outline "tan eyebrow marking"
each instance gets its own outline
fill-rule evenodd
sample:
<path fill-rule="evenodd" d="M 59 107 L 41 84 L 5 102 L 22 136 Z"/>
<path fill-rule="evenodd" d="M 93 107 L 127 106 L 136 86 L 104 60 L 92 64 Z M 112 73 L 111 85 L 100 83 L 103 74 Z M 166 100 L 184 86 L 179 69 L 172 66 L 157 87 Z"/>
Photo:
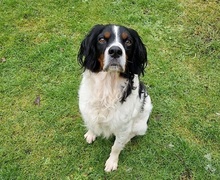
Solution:
<path fill-rule="evenodd" d="M 109 39 L 111 35 L 111 33 L 107 31 L 107 32 L 104 33 L 104 37 L 107 39 Z"/>
<path fill-rule="evenodd" d="M 123 40 L 127 39 L 128 38 L 128 34 L 125 32 L 123 32 L 122 35 L 121 35 Z"/>

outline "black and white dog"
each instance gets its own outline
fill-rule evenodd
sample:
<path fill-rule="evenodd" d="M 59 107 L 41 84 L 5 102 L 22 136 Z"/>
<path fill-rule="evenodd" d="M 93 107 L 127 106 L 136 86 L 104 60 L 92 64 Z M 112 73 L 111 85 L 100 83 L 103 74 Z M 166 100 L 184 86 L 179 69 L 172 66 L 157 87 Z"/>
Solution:
<path fill-rule="evenodd" d="M 139 81 L 139 76 L 144 73 L 144 69 L 147 64 L 147 53 L 145 47 L 136 31 L 122 26 L 110 25 L 95 25 L 82 42 L 78 55 L 78 61 L 84 69 L 83 77 L 79 91 L 79 107 L 86 126 L 88 130 L 84 137 L 88 143 L 92 143 L 96 138 L 96 137 L 101 135 L 107 138 L 113 134 L 115 137 L 115 141 L 108 159 L 105 164 L 105 171 L 109 172 L 117 169 L 119 154 L 129 140 L 136 135 L 144 135 L 147 129 L 147 122 L 151 112 L 152 106 L 150 97 L 147 93 L 144 84 Z"/>

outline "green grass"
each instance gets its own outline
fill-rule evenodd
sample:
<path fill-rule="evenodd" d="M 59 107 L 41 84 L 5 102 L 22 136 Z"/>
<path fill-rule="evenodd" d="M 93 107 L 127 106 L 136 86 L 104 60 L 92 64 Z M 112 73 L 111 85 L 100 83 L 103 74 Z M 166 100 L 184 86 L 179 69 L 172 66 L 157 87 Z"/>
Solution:
<path fill-rule="evenodd" d="M 219 179 L 220 175 L 220 20 L 220 6 L 219 1 L 202 1 L 198 0 L 188 1 L 179 0 L 157 1 L 147 1 L 143 0 L 133 1 L 100 1 L 96 0 L 70 1 L 37 1 L 1 0 L 0 5 L 0 145 L 0 179 L 153 179 Z M 137 30 L 148 48 L 149 64 L 146 75 L 142 80 L 146 83 L 153 102 L 154 108 L 150 120 L 148 132 L 145 136 L 134 138 L 125 148 L 120 157 L 118 171 L 106 174 L 103 169 L 113 143 L 113 139 L 106 140 L 99 137 L 92 145 L 88 145 L 83 138 L 85 130 L 78 108 L 78 90 L 81 77 L 81 71 L 76 60 L 77 52 L 81 41 L 92 26 L 98 23 L 113 23 L 125 25 Z M 33 102 L 40 95 L 40 105 Z"/>

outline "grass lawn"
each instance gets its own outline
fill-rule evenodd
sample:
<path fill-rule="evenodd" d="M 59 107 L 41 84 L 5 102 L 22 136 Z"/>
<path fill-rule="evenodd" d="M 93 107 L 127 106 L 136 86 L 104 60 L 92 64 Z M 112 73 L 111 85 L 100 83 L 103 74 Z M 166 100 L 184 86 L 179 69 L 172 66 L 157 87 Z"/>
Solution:
<path fill-rule="evenodd" d="M 129 1 L 117 0 L 113 1 L 83 0 L 64 1 L 1 0 L 0 5 L 0 146 L 0 179 L 128 179 L 145 179 L 149 180 L 162 179 L 220 179 L 220 18 L 220 2 L 212 0 L 208 1 L 196 0 L 164 0 L 150 1 L 145 0 Z M 135 138 L 127 144 L 120 156 L 118 171 L 110 173 L 104 173 L 104 163 L 108 157 L 114 138 L 107 140 L 99 138 L 92 145 L 88 145 L 83 138 L 85 131 L 78 107 L 78 90 L 82 72 L 76 59 L 80 43 L 91 27 L 96 24 L 117 23 L 137 30 L 148 49 L 149 64 L 146 74 L 142 79 L 148 86 L 148 90 L 153 102 L 154 107 L 150 120 L 148 132 L 145 136 Z"/>

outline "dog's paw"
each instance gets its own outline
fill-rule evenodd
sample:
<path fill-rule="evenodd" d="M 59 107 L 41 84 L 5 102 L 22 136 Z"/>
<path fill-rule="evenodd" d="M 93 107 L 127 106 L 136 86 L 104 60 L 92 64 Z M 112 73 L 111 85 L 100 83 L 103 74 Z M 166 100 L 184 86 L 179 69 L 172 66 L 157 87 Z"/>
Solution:
<path fill-rule="evenodd" d="M 90 131 L 88 131 L 84 136 L 85 140 L 86 138 L 87 143 L 91 144 L 94 140 L 95 142 L 96 136 L 97 135 L 95 135 Z"/>
<path fill-rule="evenodd" d="M 117 170 L 118 163 L 118 159 L 116 158 L 117 159 L 110 157 L 109 157 L 105 164 L 105 170 L 106 172 L 110 172 L 116 170 Z"/>

